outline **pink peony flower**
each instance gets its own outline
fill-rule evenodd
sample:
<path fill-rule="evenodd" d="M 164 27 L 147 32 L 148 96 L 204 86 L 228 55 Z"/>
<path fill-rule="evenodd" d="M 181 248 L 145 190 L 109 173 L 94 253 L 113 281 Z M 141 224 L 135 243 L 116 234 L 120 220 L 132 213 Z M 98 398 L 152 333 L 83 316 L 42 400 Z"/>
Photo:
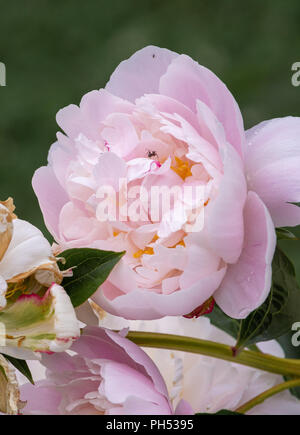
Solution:
<path fill-rule="evenodd" d="M 42 363 L 47 367 L 46 374 L 46 379 L 37 382 L 35 386 L 28 383 L 21 386 L 21 399 L 28 401 L 22 413 L 27 414 L 59 414 L 64 415 L 77 414 L 97 414 L 134 415 L 138 414 L 167 415 L 173 414 L 165 383 L 156 366 L 143 350 L 130 341 L 118 334 L 111 331 L 95 327 L 89 327 L 84 330 L 82 337 L 72 345 L 72 355 L 66 353 L 43 356 Z M 176 414 L 193 413 L 192 409 L 185 401 L 181 401 L 176 408 Z"/>
<path fill-rule="evenodd" d="M 285 381 L 282 376 L 218 359 L 191 353 L 163 349 L 145 348 L 146 352 L 157 366 L 165 381 L 167 386 L 171 402 L 174 408 L 183 399 L 188 402 L 196 413 L 215 413 L 223 409 L 227 409 L 233 411 L 266 390 Z M 121 328 L 128 327 L 132 330 L 175 334 L 187 337 L 193 337 L 234 346 L 236 341 L 226 333 L 211 324 L 208 318 L 202 317 L 192 320 L 181 317 L 166 317 L 162 319 L 150 321 L 129 321 L 103 313 L 100 324 L 110 328 Z M 300 415 L 300 401 L 287 390 L 269 398 L 246 413 L 253 415 Z M 273 340 L 268 342 L 259 343 L 258 347 L 262 352 L 283 358 L 285 354 L 277 341 Z"/>
<path fill-rule="evenodd" d="M 79 107 L 71 105 L 58 112 L 57 121 L 66 134 L 58 133 L 56 143 L 51 147 L 48 166 L 38 169 L 33 178 L 33 185 L 48 228 L 62 249 L 70 247 L 92 247 L 107 250 L 126 251 L 126 254 L 94 296 L 94 300 L 108 312 L 131 319 L 149 319 L 188 314 L 213 296 L 225 313 L 236 318 L 243 318 L 263 303 L 269 293 L 271 280 L 271 265 L 276 241 L 274 225 L 295 225 L 300 223 L 300 209 L 288 203 L 300 201 L 299 146 L 300 118 L 288 118 L 270 121 L 249 131 L 246 140 L 241 113 L 235 100 L 224 84 L 210 71 L 186 56 L 155 47 L 146 47 L 118 66 L 105 89 L 91 92 L 84 96 Z M 140 208 L 140 219 L 136 218 L 138 206 L 133 197 L 129 198 L 126 219 L 121 219 L 123 202 L 116 213 L 109 208 L 116 198 L 123 198 L 124 191 L 134 189 L 172 188 L 201 187 L 203 196 L 201 205 L 192 194 L 190 201 L 184 201 L 184 210 L 179 210 L 180 200 L 175 196 L 168 212 L 161 212 L 157 220 L 153 219 L 148 201 L 137 201 Z M 108 200 L 109 218 L 103 221 L 101 211 L 103 186 L 111 186 L 111 196 Z M 204 224 L 196 231 L 193 226 L 204 213 Z"/>

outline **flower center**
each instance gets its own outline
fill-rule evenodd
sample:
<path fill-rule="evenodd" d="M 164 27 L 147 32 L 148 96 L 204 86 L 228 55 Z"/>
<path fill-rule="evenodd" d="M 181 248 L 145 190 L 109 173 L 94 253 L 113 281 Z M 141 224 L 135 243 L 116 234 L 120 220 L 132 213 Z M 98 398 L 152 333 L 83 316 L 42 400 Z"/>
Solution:
<path fill-rule="evenodd" d="M 184 180 L 188 177 L 193 175 L 192 174 L 191 169 L 189 163 L 175 156 L 175 160 L 176 164 L 171 166 L 171 169 L 175 172 Z"/>
<path fill-rule="evenodd" d="M 154 254 L 154 250 L 152 247 L 146 246 L 144 250 L 140 249 L 133 254 L 133 257 L 137 259 L 141 257 L 141 256 L 145 254 L 148 255 L 152 255 Z M 173 246 L 170 248 L 176 248 L 177 246 L 181 246 L 185 247 L 186 246 L 184 240 L 185 239 L 182 239 Z M 153 243 L 158 240 L 158 236 L 156 234 L 152 240 L 152 244 Z"/>
<path fill-rule="evenodd" d="M 24 281 L 21 281 L 17 283 L 10 283 L 8 284 L 8 288 L 5 295 L 6 299 L 8 299 L 12 297 L 18 292 L 19 292 L 22 294 L 31 293 L 28 290 L 27 286 Z"/>
<path fill-rule="evenodd" d="M 143 250 L 141 249 L 137 251 L 133 254 L 133 257 L 137 259 L 141 257 L 141 256 L 145 254 L 148 255 L 153 255 L 154 253 L 154 251 L 152 247 L 147 247 Z"/>

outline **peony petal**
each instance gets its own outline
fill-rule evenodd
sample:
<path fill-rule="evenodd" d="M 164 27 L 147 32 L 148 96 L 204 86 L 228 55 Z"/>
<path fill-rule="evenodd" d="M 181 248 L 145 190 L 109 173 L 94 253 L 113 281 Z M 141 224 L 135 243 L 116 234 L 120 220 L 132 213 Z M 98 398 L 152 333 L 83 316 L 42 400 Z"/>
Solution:
<path fill-rule="evenodd" d="M 58 237 L 59 233 L 58 225 L 59 223 L 59 214 L 64 204 L 68 201 L 68 197 L 55 176 L 51 166 L 39 168 L 34 174 L 32 182 L 33 188 L 38 199 L 40 207 L 42 211 L 45 223 L 49 231 L 54 237 Z"/>
<path fill-rule="evenodd" d="M 57 133 L 58 141 L 52 144 L 49 151 L 48 156 L 48 163 L 52 168 L 55 175 L 61 186 L 64 188 L 66 187 L 66 181 L 68 168 L 73 158 L 73 152 L 74 152 L 72 144 L 69 138 L 68 138 L 61 133 Z"/>
<path fill-rule="evenodd" d="M 121 113 L 114 113 L 106 118 L 105 122 L 105 126 L 101 133 L 103 139 L 105 139 L 109 147 L 109 150 L 112 151 L 119 156 L 122 157 L 126 156 L 133 152 L 138 143 L 139 139 L 135 127 L 130 118 L 127 114 Z"/>
<path fill-rule="evenodd" d="M 164 404 L 158 404 L 154 402 L 147 401 L 147 400 L 140 397 L 129 396 L 124 403 L 122 407 L 112 408 L 108 413 L 108 415 L 164 415 L 168 415 L 172 414 L 169 408 Z"/>
<path fill-rule="evenodd" d="M 121 316 L 125 318 L 134 320 L 138 318 L 142 320 L 147 320 L 158 319 L 165 316 L 171 316 L 184 315 L 189 313 L 194 309 L 205 302 L 214 292 L 219 286 L 226 272 L 226 267 L 210 275 L 203 278 L 189 288 L 176 291 L 170 295 L 158 294 L 145 289 L 140 289 L 132 291 L 124 295 L 116 297 L 111 301 L 103 294 L 102 290 L 98 290 L 93 296 L 93 300 L 106 311 L 112 314 Z"/>
<path fill-rule="evenodd" d="M 156 405 L 157 409 L 160 414 L 171 414 L 171 409 L 167 398 L 154 389 L 151 379 L 147 378 L 137 371 L 128 366 L 114 362 L 108 362 L 107 364 L 103 364 L 101 368 L 101 375 L 103 378 L 103 390 L 107 398 L 111 403 L 118 404 L 124 404 L 126 408 L 122 410 L 125 415 L 132 413 L 130 412 L 136 413 L 137 409 L 135 410 L 130 407 L 130 411 L 126 406 L 127 398 L 134 397 L 143 400 L 147 399 L 150 403 L 147 414 L 154 412 L 152 410 L 151 403 Z M 120 379 L 122 379 L 122 388 L 120 388 Z M 114 414 L 114 409 L 112 407 L 111 414 Z M 144 357 L 147 358 L 145 353 Z"/>
<path fill-rule="evenodd" d="M 200 134 L 200 130 L 196 114 L 189 108 L 180 102 L 174 99 L 164 95 L 156 94 L 147 94 L 136 101 L 137 107 L 142 109 L 145 111 L 151 109 L 151 112 L 156 113 L 157 110 L 160 115 L 162 115 L 167 118 L 171 115 L 178 115 L 188 123 Z"/>
<path fill-rule="evenodd" d="M 111 94 L 103 89 L 98 90 L 100 91 L 95 90 L 86 94 L 82 99 L 79 107 L 73 104 L 70 105 L 60 110 L 57 114 L 56 119 L 58 124 L 67 135 L 72 139 L 76 139 L 80 134 L 84 134 L 87 138 L 95 140 L 100 139 L 100 125 L 110 113 L 121 112 L 129 113 L 132 109 L 132 105 L 129 103 Z"/>
<path fill-rule="evenodd" d="M 145 94 L 158 93 L 160 77 L 165 73 L 169 65 L 178 55 L 171 51 L 153 46 L 149 46 L 138 51 L 127 60 L 123 61 L 115 70 L 106 86 L 107 91 L 115 95 L 130 101 L 134 102 L 136 98 L 143 96 Z"/>
<path fill-rule="evenodd" d="M 59 391 L 55 388 L 46 380 L 43 380 L 38 382 L 33 385 L 29 383 L 23 385 L 21 389 L 21 400 L 27 402 L 25 407 L 23 411 L 25 415 L 55 415 L 60 413 L 58 411 L 61 400 L 61 395 Z"/>
<path fill-rule="evenodd" d="M 263 303 L 267 297 L 269 293 L 271 285 L 272 267 L 271 266 L 276 244 L 276 236 L 273 223 L 266 207 L 257 194 L 253 192 L 249 192 L 244 212 L 245 222 L 245 238 L 243 250 L 238 262 L 228 267 L 227 273 L 219 289 L 214 295 L 216 301 L 227 315 L 234 318 L 244 318 Z"/>
<path fill-rule="evenodd" d="M 169 66 L 166 73 L 161 77 L 159 90 L 161 94 L 169 96 L 182 103 L 191 109 L 196 112 L 197 99 L 201 101 L 211 108 L 214 114 L 223 125 L 226 135 L 227 140 L 232 144 L 242 157 L 244 149 L 244 130 L 242 117 L 238 105 L 230 92 L 223 82 L 212 72 L 208 69 L 200 65 L 189 57 L 185 55 L 179 55 Z"/>
<path fill-rule="evenodd" d="M 205 210 L 204 220 L 205 230 L 207 230 L 208 238 L 211 249 L 224 259 L 225 263 L 235 263 L 239 257 L 241 253 L 244 235 L 243 210 L 246 199 L 247 192 L 243 166 L 242 161 L 232 146 L 228 144 L 223 150 L 224 154 L 223 160 L 224 170 L 224 174 L 221 180 L 217 197 L 209 202 Z"/>
<path fill-rule="evenodd" d="M 120 183 L 120 179 L 125 178 L 127 174 L 127 170 L 126 165 L 123 159 L 122 159 L 112 152 L 107 152 L 102 154 L 98 161 L 98 163 L 94 169 L 94 175 L 98 185 L 100 189 L 104 186 L 112 186 L 115 192 L 119 192 Z"/>
<path fill-rule="evenodd" d="M 167 398 L 168 394 L 167 389 L 164 381 L 158 369 L 153 362 L 145 352 L 139 347 L 129 340 L 121 336 L 121 334 L 117 334 L 109 330 L 106 330 L 106 334 L 119 346 L 124 349 L 131 359 L 135 361 L 140 367 L 140 371 L 143 367 L 142 373 L 146 373 L 150 378 L 155 386 L 156 391 L 163 395 Z"/>
<path fill-rule="evenodd" d="M 118 334 L 112 331 L 97 327 L 87 327 L 80 338 L 73 345 L 69 354 L 65 352 L 53 355 L 43 355 L 42 364 L 47 369 L 44 375 L 48 379 L 38 382 L 34 388 L 28 384 L 22 386 L 22 399 L 29 401 L 24 409 L 24 414 L 48 413 L 53 414 L 121 414 L 125 415 L 148 414 L 173 414 L 165 383 L 159 371 L 148 355 L 139 347 L 124 337 L 126 330 Z M 40 399 L 44 393 L 43 405 L 36 400 L 36 396 Z"/>
<path fill-rule="evenodd" d="M 287 118 L 275 119 L 264 122 L 247 131 L 246 168 L 249 188 L 257 193 L 268 207 L 273 220 L 276 227 L 287 226 L 295 226 L 300 224 L 300 208 L 288 202 L 300 202 L 300 118 L 294 117 L 285 117 Z"/>
<path fill-rule="evenodd" d="M 178 404 L 175 411 L 175 415 L 194 415 L 194 412 L 191 406 L 187 401 L 182 399 Z"/>

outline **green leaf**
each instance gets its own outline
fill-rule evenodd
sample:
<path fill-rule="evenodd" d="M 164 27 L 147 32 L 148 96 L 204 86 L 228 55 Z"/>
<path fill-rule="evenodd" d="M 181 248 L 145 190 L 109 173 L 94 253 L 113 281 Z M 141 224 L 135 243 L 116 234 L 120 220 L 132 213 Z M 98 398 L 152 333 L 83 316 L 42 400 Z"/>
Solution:
<path fill-rule="evenodd" d="M 300 202 L 287 202 L 290 204 L 294 205 L 298 207 L 300 207 Z"/>
<path fill-rule="evenodd" d="M 297 283 L 294 268 L 291 262 L 281 250 L 277 247 L 274 257 L 272 267 L 273 274 L 271 291 L 266 301 L 258 309 L 253 312 L 245 319 L 241 321 L 239 335 L 236 347 L 240 349 L 255 343 L 269 340 L 277 338 L 288 332 L 290 330 L 293 323 L 299 320 L 300 306 L 300 289 Z"/>
<path fill-rule="evenodd" d="M 65 270 L 73 268 L 73 277 L 65 277 L 63 280 L 62 285 L 70 297 L 74 308 L 84 303 L 87 299 L 91 297 L 99 287 L 107 278 L 114 267 L 126 252 L 118 252 L 106 251 L 88 248 L 81 248 L 79 249 L 70 249 L 63 252 L 60 256 L 64 258 L 64 262 L 60 264 L 60 269 Z"/>
<path fill-rule="evenodd" d="M 291 231 L 285 228 L 278 228 L 276 229 L 277 239 L 280 240 L 299 240 Z"/>
<path fill-rule="evenodd" d="M 238 336 L 239 331 L 240 327 L 240 321 L 236 319 L 231 318 L 228 316 L 215 304 L 215 306 L 212 312 L 211 313 L 206 315 L 210 320 L 213 325 L 224 331 L 236 339 Z"/>
<path fill-rule="evenodd" d="M 9 356 L 5 354 L 1 354 L 21 373 L 22 373 L 33 385 L 34 383 L 31 372 L 26 361 Z"/>
<path fill-rule="evenodd" d="M 197 413 L 194 415 L 202 415 L 200 416 L 207 415 L 243 415 L 243 414 L 236 412 L 224 409 L 222 410 L 221 410 L 216 413 Z"/>

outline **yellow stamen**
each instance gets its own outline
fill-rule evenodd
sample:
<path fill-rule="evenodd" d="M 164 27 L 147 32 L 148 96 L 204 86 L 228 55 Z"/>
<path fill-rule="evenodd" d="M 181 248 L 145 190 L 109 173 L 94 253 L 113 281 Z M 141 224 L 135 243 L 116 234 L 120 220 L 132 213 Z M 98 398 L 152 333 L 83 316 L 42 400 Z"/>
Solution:
<path fill-rule="evenodd" d="M 181 240 L 177 243 L 175 245 L 171 246 L 171 248 L 175 248 L 180 245 L 181 246 L 185 247 L 186 246 L 184 240 L 183 239 Z"/>
<path fill-rule="evenodd" d="M 8 284 L 8 290 L 7 290 L 5 295 L 6 299 L 13 297 L 16 294 L 14 293 L 20 292 L 23 294 L 29 293 L 28 292 L 27 287 L 23 280 L 22 282 L 16 283 L 12 283 Z"/>
<path fill-rule="evenodd" d="M 145 254 L 148 255 L 153 255 L 154 253 L 154 251 L 152 247 L 147 247 L 143 250 L 141 250 L 141 249 L 137 251 L 133 254 L 133 257 L 137 259 L 141 257 L 141 256 Z"/>
<path fill-rule="evenodd" d="M 153 255 L 154 253 L 154 249 L 151 247 L 147 246 L 144 250 L 140 249 L 133 254 L 133 257 L 137 259 L 139 259 L 142 255 L 146 254 L 147 255 Z M 183 239 L 181 240 L 173 246 L 170 248 L 175 248 L 179 245 L 184 247 L 186 246 L 184 241 Z M 156 234 L 152 240 L 153 243 L 158 240 L 158 236 Z"/>
<path fill-rule="evenodd" d="M 171 169 L 175 172 L 184 180 L 188 177 L 192 175 L 191 169 L 188 162 L 186 162 L 175 156 L 176 165 L 175 166 L 171 166 Z"/>

